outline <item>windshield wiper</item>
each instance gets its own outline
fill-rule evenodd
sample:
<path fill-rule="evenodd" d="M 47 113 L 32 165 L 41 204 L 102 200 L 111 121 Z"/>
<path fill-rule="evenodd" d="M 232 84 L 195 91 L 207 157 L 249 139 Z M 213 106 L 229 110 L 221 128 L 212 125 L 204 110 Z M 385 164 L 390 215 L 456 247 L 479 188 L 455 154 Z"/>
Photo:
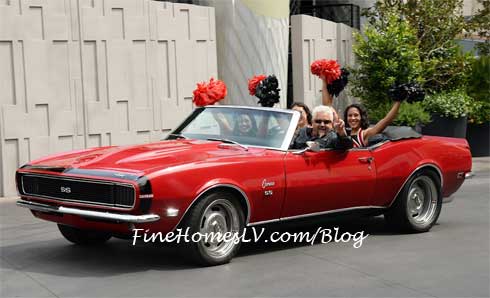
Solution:
<path fill-rule="evenodd" d="M 223 138 L 207 138 L 207 140 L 212 141 L 219 141 L 224 143 L 233 144 L 238 146 L 247 151 L 249 150 L 248 146 L 244 145 L 232 140 Z"/>
<path fill-rule="evenodd" d="M 177 137 L 175 138 L 177 139 L 189 139 L 189 138 L 179 133 L 177 134 L 172 133 L 167 136 Z"/>

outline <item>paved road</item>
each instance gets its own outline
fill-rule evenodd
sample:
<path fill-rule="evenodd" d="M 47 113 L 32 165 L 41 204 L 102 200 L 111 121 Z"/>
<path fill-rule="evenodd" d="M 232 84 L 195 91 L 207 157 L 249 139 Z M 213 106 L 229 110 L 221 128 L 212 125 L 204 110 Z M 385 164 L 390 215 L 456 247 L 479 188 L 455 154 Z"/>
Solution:
<path fill-rule="evenodd" d="M 186 263 L 178 253 L 178 248 L 151 244 L 133 246 L 123 240 L 112 240 L 105 246 L 97 248 L 82 248 L 71 245 L 62 238 L 54 224 L 35 219 L 24 209 L 15 207 L 13 198 L 0 200 L 1 297 L 362 297 L 489 297 L 490 263 L 489 215 L 490 171 L 487 159 L 482 162 L 474 178 L 465 182 L 454 202 L 444 205 L 438 224 L 429 233 L 406 235 L 394 234 L 384 226 L 382 218 L 359 220 L 348 224 L 338 221 L 296 229 L 292 231 L 314 231 L 319 227 L 332 228 L 338 226 L 341 231 L 365 231 L 370 234 L 360 248 L 354 248 L 351 243 L 282 244 L 262 243 L 243 246 L 238 256 L 228 265 L 206 268 L 195 268 Z"/>

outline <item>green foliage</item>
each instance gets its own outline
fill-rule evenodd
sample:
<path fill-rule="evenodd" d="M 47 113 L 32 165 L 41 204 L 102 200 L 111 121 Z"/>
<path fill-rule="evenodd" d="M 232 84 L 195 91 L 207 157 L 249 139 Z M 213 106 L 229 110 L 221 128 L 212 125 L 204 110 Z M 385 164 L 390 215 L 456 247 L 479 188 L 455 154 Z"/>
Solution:
<path fill-rule="evenodd" d="M 467 115 L 470 109 L 472 98 L 468 96 L 464 90 L 454 90 L 447 92 L 443 92 L 427 96 L 423 103 L 425 109 L 429 112 L 439 114 L 442 116 L 453 118 L 457 118 L 462 117 Z"/>
<path fill-rule="evenodd" d="M 466 31 L 468 36 L 476 35 L 485 42 L 478 43 L 476 47 L 478 51 L 480 56 L 490 56 L 490 0 L 478 0 L 480 8 L 470 20 L 467 25 Z"/>
<path fill-rule="evenodd" d="M 490 103 L 490 56 L 481 56 L 473 61 L 472 66 L 472 70 L 470 74 L 468 79 L 467 92 L 472 98 L 478 101 L 482 101 Z"/>
<path fill-rule="evenodd" d="M 430 115 L 424 109 L 421 102 L 418 102 L 410 104 L 406 102 L 402 102 L 397 118 L 393 121 L 393 125 L 403 125 L 415 127 L 418 124 L 424 124 L 430 122 Z M 375 109 L 369 110 L 369 119 L 376 121 L 383 118 L 387 114 L 391 107 L 391 103 L 383 103 Z"/>
<path fill-rule="evenodd" d="M 468 118 L 468 122 L 471 123 L 478 124 L 482 124 L 490 121 L 490 102 L 478 101 L 472 101 L 470 104 Z"/>
<path fill-rule="evenodd" d="M 352 91 L 353 95 L 360 97 L 364 105 L 368 108 L 371 119 L 382 119 L 390 109 L 392 102 L 388 95 L 389 88 L 394 84 L 413 82 L 423 83 L 422 75 L 422 67 L 418 51 L 417 38 L 414 31 L 409 26 L 408 22 L 395 15 L 391 15 L 382 26 L 378 24 L 374 26 L 369 26 L 365 29 L 364 36 L 356 33 L 355 37 L 357 42 L 354 47 L 358 68 L 352 70 L 353 77 L 352 82 Z M 429 118 L 419 104 L 413 104 L 403 103 L 400 112 L 395 124 L 415 125 L 417 119 L 422 122 Z M 412 116 L 407 113 L 412 113 Z"/>
<path fill-rule="evenodd" d="M 423 61 L 423 76 L 425 79 L 424 89 L 430 93 L 438 93 L 438 92 L 458 89 L 466 86 L 468 76 L 471 72 L 472 53 L 468 53 L 464 54 L 460 46 L 455 41 L 447 42 L 446 47 L 430 52 L 430 55 Z"/>
<path fill-rule="evenodd" d="M 425 82 L 424 88 L 430 93 L 437 93 L 443 91 L 457 89 L 465 86 L 466 74 L 469 73 L 468 55 L 463 54 L 460 46 L 454 41 L 469 28 L 461 12 L 464 0 L 378 0 L 373 7 L 363 13 L 377 29 L 383 31 L 390 14 L 402 15 L 408 22 L 410 27 L 415 31 L 418 42 L 419 53 L 423 68 L 423 75 Z"/>
<path fill-rule="evenodd" d="M 472 71 L 468 81 L 467 92 L 472 98 L 469 111 L 468 120 L 469 123 L 481 124 L 490 121 L 490 56 L 482 56 L 477 59 L 475 59 L 472 65 Z"/>

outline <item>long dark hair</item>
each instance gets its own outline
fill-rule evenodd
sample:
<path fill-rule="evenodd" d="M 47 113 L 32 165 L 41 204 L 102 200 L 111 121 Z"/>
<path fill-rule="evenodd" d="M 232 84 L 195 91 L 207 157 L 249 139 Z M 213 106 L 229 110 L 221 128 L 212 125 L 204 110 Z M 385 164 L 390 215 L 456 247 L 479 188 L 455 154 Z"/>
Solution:
<path fill-rule="evenodd" d="M 347 106 L 344 112 L 344 119 L 345 125 L 347 128 L 350 127 L 348 123 L 348 113 L 349 109 L 354 108 L 355 108 L 359 111 L 361 118 L 360 125 L 362 129 L 367 129 L 369 126 L 369 121 L 367 111 L 363 105 L 357 104 L 352 104 L 348 106 Z"/>
<path fill-rule="evenodd" d="M 306 104 L 299 102 L 294 102 L 290 107 L 290 109 L 294 108 L 295 106 L 303 108 L 306 114 L 307 122 L 310 125 L 312 125 L 312 115 L 310 110 Z"/>
<path fill-rule="evenodd" d="M 249 131 L 244 135 L 247 136 L 256 136 L 258 129 L 258 128 L 255 117 L 252 113 L 247 111 L 242 111 L 244 112 L 240 112 L 240 114 L 236 115 L 234 123 L 233 134 L 236 135 L 242 135 L 242 132 L 240 132 L 239 127 L 239 123 L 240 117 L 244 116 L 248 116 L 251 122 L 251 127 Z"/>

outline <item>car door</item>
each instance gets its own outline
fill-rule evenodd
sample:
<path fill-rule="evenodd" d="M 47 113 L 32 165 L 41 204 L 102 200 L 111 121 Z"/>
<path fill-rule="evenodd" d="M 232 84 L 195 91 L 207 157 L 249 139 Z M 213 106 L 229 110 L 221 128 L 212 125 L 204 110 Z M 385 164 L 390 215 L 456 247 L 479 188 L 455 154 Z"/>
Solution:
<path fill-rule="evenodd" d="M 371 153 L 368 149 L 353 149 L 346 151 L 326 149 L 326 151 L 314 152 L 307 151 L 301 154 L 296 154 L 292 151 L 288 152 L 285 158 L 286 190 L 286 194 L 281 217 L 283 218 L 341 209 L 369 206 L 375 189 L 376 172 L 374 160 Z"/>

